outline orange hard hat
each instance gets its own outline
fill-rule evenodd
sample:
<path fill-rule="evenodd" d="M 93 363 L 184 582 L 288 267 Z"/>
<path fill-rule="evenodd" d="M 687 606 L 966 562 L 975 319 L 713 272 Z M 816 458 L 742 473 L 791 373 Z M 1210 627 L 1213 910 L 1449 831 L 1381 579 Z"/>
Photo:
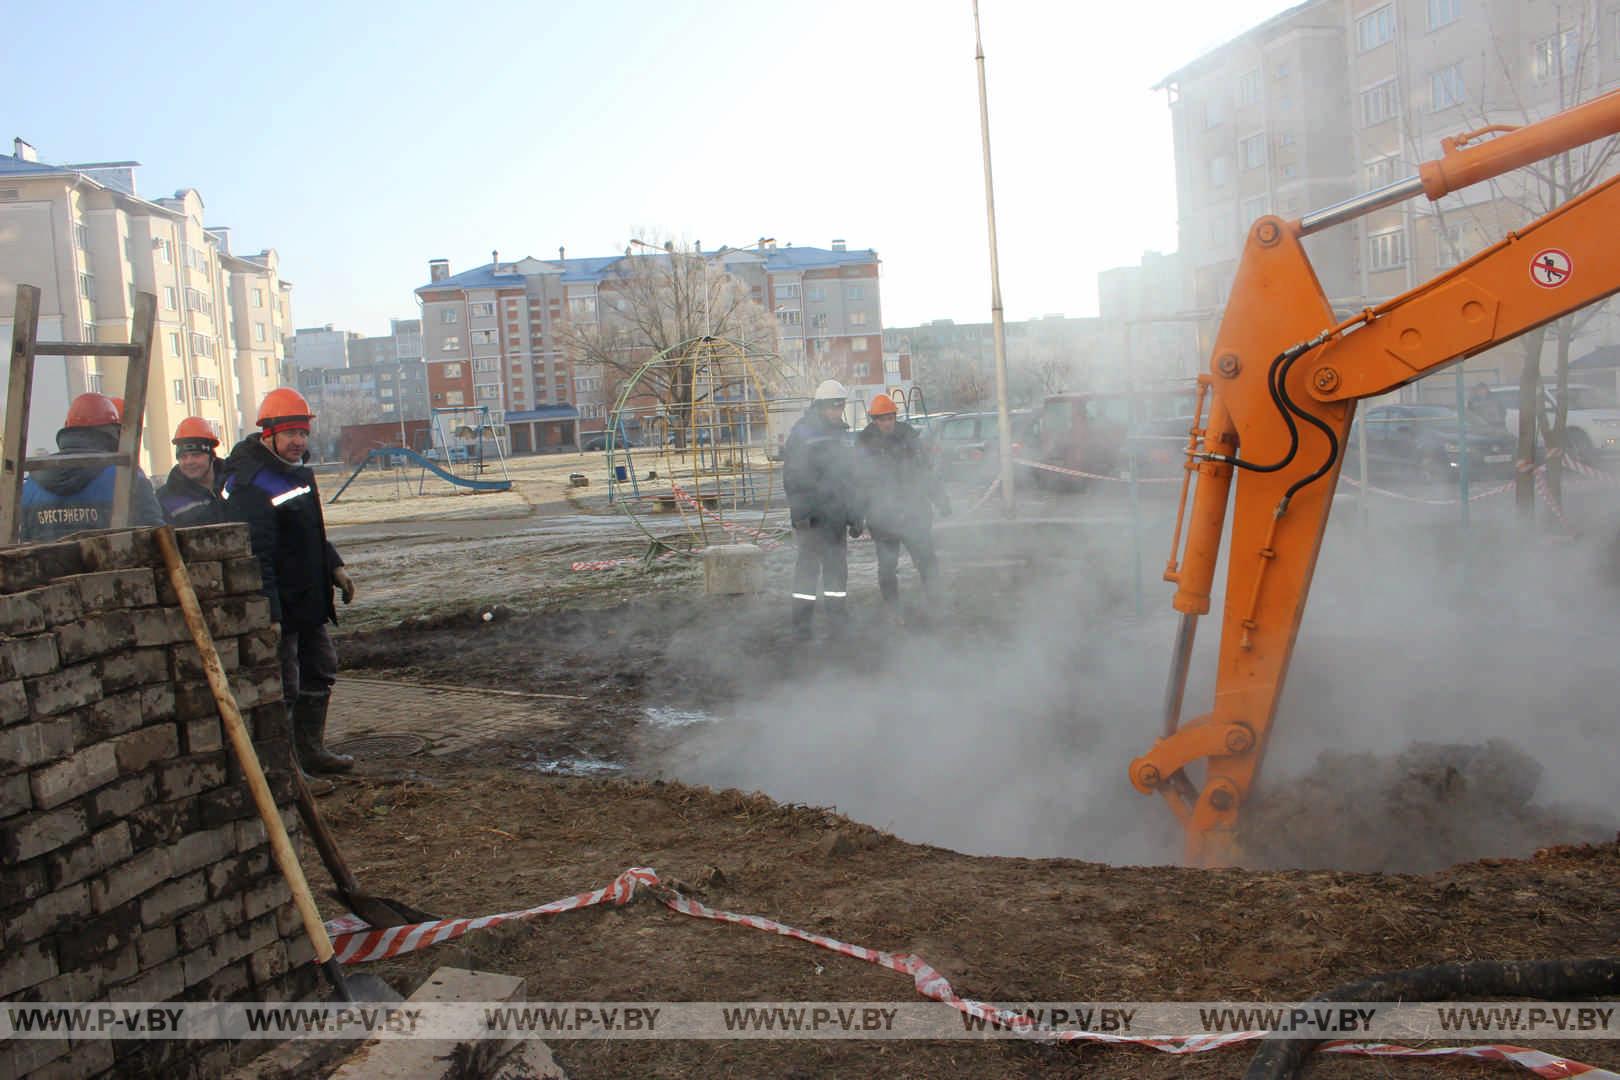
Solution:
<path fill-rule="evenodd" d="M 210 448 L 218 446 L 220 440 L 214 433 L 211 425 L 203 418 L 192 416 L 182 420 L 176 429 L 172 441 L 174 445 L 179 446 L 184 443 L 206 443 Z"/>
<path fill-rule="evenodd" d="M 868 415 L 873 416 L 896 415 L 898 411 L 894 401 L 886 394 L 880 393 L 872 399 L 867 409 Z"/>
<path fill-rule="evenodd" d="M 281 387 L 271 391 L 264 399 L 258 412 L 257 425 L 263 429 L 263 435 L 272 435 L 282 431 L 297 429 L 308 430 L 315 415 L 304 397 L 297 390 L 287 387 Z"/>
<path fill-rule="evenodd" d="M 121 424 L 125 411 L 125 402 L 123 397 L 111 397 L 110 399 L 114 405 Z"/>
<path fill-rule="evenodd" d="M 99 393 L 90 392 L 78 395 L 70 403 L 64 427 L 77 428 L 116 425 L 121 422 L 120 412 L 113 399 Z"/>

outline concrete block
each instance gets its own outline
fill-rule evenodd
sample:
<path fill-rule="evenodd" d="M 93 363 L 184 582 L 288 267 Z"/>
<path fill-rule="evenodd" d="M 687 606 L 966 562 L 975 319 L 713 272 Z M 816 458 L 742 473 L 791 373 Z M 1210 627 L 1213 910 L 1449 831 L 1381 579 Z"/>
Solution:
<path fill-rule="evenodd" d="M 102 691 L 98 665 L 93 662 L 74 665 L 27 681 L 26 685 L 33 712 L 40 716 L 53 715 L 86 706 L 100 699 Z"/>
<path fill-rule="evenodd" d="M 177 607 L 163 608 L 148 608 L 131 612 L 135 635 L 136 644 L 143 646 L 167 645 L 190 640 L 190 633 L 185 623 L 183 614 Z"/>
<path fill-rule="evenodd" d="M 109 988 L 106 992 L 107 1000 L 115 1002 L 153 1002 L 170 1000 L 179 996 L 186 987 L 183 964 L 177 956 L 150 969 L 142 971 L 138 977 L 121 985 Z"/>
<path fill-rule="evenodd" d="M 115 748 L 120 771 L 125 774 L 139 772 L 156 763 L 169 761 L 177 756 L 179 751 L 178 728 L 172 723 L 163 723 L 137 729 L 112 740 L 112 744 Z M 164 794 L 165 799 L 175 797 Z"/>
<path fill-rule="evenodd" d="M 169 720 L 175 718 L 175 698 L 173 686 L 166 683 L 158 685 L 142 687 L 141 693 L 143 719 L 148 723 L 161 720 Z"/>
<path fill-rule="evenodd" d="M 19 680 L 7 682 L 0 682 L 0 726 L 20 722 L 30 717 L 29 705 L 25 685 Z"/>
<path fill-rule="evenodd" d="M 31 786 L 28 773 L 19 772 L 0 779 L 0 818 L 7 818 L 26 811 L 33 807 Z"/>
<path fill-rule="evenodd" d="M 206 676 L 198 650 L 194 643 L 184 642 L 169 647 L 169 665 L 170 677 L 176 682 L 205 680 Z M 237 671 L 240 656 L 237 638 L 215 639 L 214 646 L 225 672 Z"/>
<path fill-rule="evenodd" d="M 0 730 L 0 774 L 32 768 L 61 759 L 71 754 L 74 746 L 74 722 L 70 719 L 51 718 L 32 723 L 14 725 Z"/>
<path fill-rule="evenodd" d="M 100 828 L 125 818 L 140 808 L 152 802 L 155 797 L 156 785 L 155 777 L 149 773 L 135 776 L 128 776 L 96 791 L 85 800 L 88 821 L 92 827 Z"/>
<path fill-rule="evenodd" d="M 219 901 L 211 902 L 178 917 L 173 924 L 177 934 L 177 940 L 182 951 L 190 951 L 204 946 L 244 923 L 246 919 L 239 896 L 234 896 Z"/>
<path fill-rule="evenodd" d="M 57 959 L 63 970 L 78 970 L 87 968 L 107 958 L 113 957 L 132 944 L 141 928 L 137 904 L 127 903 L 92 918 L 82 921 L 72 934 L 60 936 L 57 940 Z M 125 977 L 131 977 L 135 973 L 133 968 Z M 120 980 L 108 977 L 109 983 Z"/>
<path fill-rule="evenodd" d="M 45 613 L 37 598 L 29 592 L 0 596 L 0 633 L 15 636 L 35 633 L 44 629 L 46 625 Z"/>
<path fill-rule="evenodd" d="M 63 665 L 72 664 L 131 647 L 134 643 L 134 631 L 131 612 L 126 611 L 98 613 L 76 621 L 64 624 L 56 628 L 57 648 Z"/>
<path fill-rule="evenodd" d="M 53 580 L 82 572 L 83 560 L 76 543 L 53 543 L 24 545 L 0 552 L 0 589 L 8 593 L 34 588 Z"/>
<path fill-rule="evenodd" d="M 51 809 L 113 781 L 118 775 L 118 765 L 113 744 L 104 742 L 88 746 L 62 761 L 34 769 L 31 774 L 33 801 L 38 808 Z"/>
<path fill-rule="evenodd" d="M 248 526 L 239 522 L 215 525 L 177 529 L 176 534 L 181 555 L 187 563 L 222 560 L 245 557 L 251 554 Z"/>
<path fill-rule="evenodd" d="M 80 922 L 91 912 L 87 886 L 80 883 L 52 890 L 32 903 L 16 911 L 5 921 L 3 939 L 6 953 L 27 943 L 41 940 L 76 922 Z"/>
<path fill-rule="evenodd" d="M 35 986 L 28 996 L 31 1000 L 58 1002 L 85 1002 L 97 1000 L 102 996 L 104 981 L 95 969 L 86 971 L 64 972 Z"/>
<path fill-rule="evenodd" d="M 490 1071 L 491 1064 L 516 1042 L 474 1027 L 463 1038 L 452 1041 L 376 1038 L 370 1040 L 329 1076 L 329 1080 L 382 1080 L 395 1077 L 444 1078 L 466 1075 L 481 1076 Z M 409 998 L 408 1003 L 507 1002 L 524 1000 L 523 977 L 445 967 L 436 970 Z"/>
<path fill-rule="evenodd" d="M 764 550 L 753 544 L 725 544 L 708 547 L 702 553 L 705 578 L 705 591 L 707 595 L 755 595 L 763 591 L 765 582 Z"/>
<path fill-rule="evenodd" d="M 301 919 L 295 908 L 289 906 L 280 910 L 277 915 L 278 925 L 287 953 L 289 965 L 294 971 L 312 963 L 315 956 L 313 942 L 303 930 Z M 282 917 L 285 912 L 290 912 L 290 928 L 283 924 Z"/>
<path fill-rule="evenodd" d="M 0 641 L 0 679 L 10 680 L 40 676 L 56 670 L 60 665 L 57 639 L 55 634 L 43 633 L 28 637 L 15 638 Z"/>
<path fill-rule="evenodd" d="M 128 822 L 121 821 L 95 832 L 84 842 L 52 853 L 46 858 L 54 889 L 63 889 L 68 885 L 101 873 L 131 857 L 133 853 Z"/>
<path fill-rule="evenodd" d="M 258 593 L 262 587 L 262 572 L 258 559 L 254 557 L 245 557 L 224 561 L 222 565 L 225 592 L 235 595 Z"/>
<path fill-rule="evenodd" d="M 141 530 L 100 534 L 77 541 L 84 572 L 93 572 L 131 568 L 150 568 L 162 562 L 151 530 Z"/>
<path fill-rule="evenodd" d="M 246 787 L 242 785 L 228 785 L 201 794 L 196 801 L 201 819 L 213 823 L 234 822 L 241 825 L 241 819 L 256 816 L 256 808 Z"/>
<path fill-rule="evenodd" d="M 288 971 L 288 959 L 285 945 L 278 938 L 254 952 L 248 958 L 248 970 L 255 986 L 262 986 L 283 977 Z"/>
<path fill-rule="evenodd" d="M 147 928 L 136 937 L 136 944 L 141 970 L 148 970 L 179 955 L 180 950 L 176 928 L 173 924 Z"/>
<path fill-rule="evenodd" d="M 203 753 L 221 750 L 224 746 L 224 737 L 222 721 L 216 717 L 189 721 L 182 725 L 185 735 L 185 752 L 189 754 Z"/>
<path fill-rule="evenodd" d="M 118 611 L 154 606 L 158 602 L 153 569 L 146 567 L 82 574 L 72 582 L 77 585 L 85 612 Z"/>
<path fill-rule="evenodd" d="M 10 1077 L 31 1077 L 70 1055 L 71 1045 L 67 1039 L 56 1040 L 28 1039 L 10 1041 L 5 1048 L 5 1063 Z"/>
<path fill-rule="evenodd" d="M 104 693 L 109 693 L 167 683 L 169 679 L 169 668 L 166 650 L 161 647 L 145 647 L 122 652 L 101 658 L 100 665 Z"/>
<path fill-rule="evenodd" d="M 233 826 L 226 825 L 188 833 L 174 843 L 172 849 L 173 875 L 177 876 L 235 854 L 235 832 Z"/>
<path fill-rule="evenodd" d="M 143 725 L 140 690 L 131 690 L 105 697 L 86 708 L 70 715 L 75 725 L 75 737 L 78 745 L 82 746 L 107 741 L 131 731 Z"/>
<path fill-rule="evenodd" d="M 239 639 L 240 663 L 242 667 L 253 667 L 275 664 L 279 667 L 279 631 L 272 627 L 243 634 Z"/>
<path fill-rule="evenodd" d="M 71 1052 L 29 1073 L 28 1080 L 81 1080 L 108 1072 L 114 1067 L 116 1061 L 112 1040 L 82 1040 L 75 1043 Z M 80 998 L 64 1000 L 89 1000 Z"/>
<path fill-rule="evenodd" d="M 201 947 L 181 955 L 180 960 L 183 966 L 185 984 L 190 988 L 199 984 L 229 963 L 220 941 L 209 942 Z"/>
<path fill-rule="evenodd" d="M 222 785 L 226 779 L 225 757 L 220 753 L 194 755 L 176 760 L 165 765 L 158 771 L 158 793 L 164 800 L 171 800 L 197 794 L 208 789 Z"/>
<path fill-rule="evenodd" d="M 188 562 L 187 568 L 194 592 L 201 601 L 211 601 L 226 593 L 223 580 L 222 562 L 216 561 Z M 166 572 L 158 575 L 158 603 L 167 606 L 179 606 L 179 599 Z"/>
<path fill-rule="evenodd" d="M 146 928 L 173 922 L 178 915 L 201 906 L 209 901 L 207 880 L 204 871 L 199 870 L 173 880 L 153 890 L 140 900 L 141 922 Z"/>
<path fill-rule="evenodd" d="M 256 818 L 236 821 L 233 826 L 236 842 L 237 853 L 243 853 L 264 845 L 268 842 L 266 829 L 262 821 Z"/>
<path fill-rule="evenodd" d="M 167 847 L 154 847 L 141 852 L 98 878 L 92 880 L 90 885 L 91 905 L 96 912 L 109 912 L 123 905 L 136 908 L 129 902 L 152 891 L 171 877 L 171 852 Z M 137 923 L 142 919 L 134 918 Z"/>
<path fill-rule="evenodd" d="M 31 812 L 0 823 L 0 860 L 22 862 L 81 840 L 89 833 L 84 809 L 77 803 L 51 810 Z"/>
<path fill-rule="evenodd" d="M 27 863 L 0 861 L 0 907 L 8 907 L 13 904 L 29 902 L 47 893 L 50 887 L 50 878 L 45 860 L 40 859 Z"/>
<path fill-rule="evenodd" d="M 211 634 L 217 638 L 232 637 L 267 628 L 271 625 L 269 601 L 264 596 L 230 596 L 210 604 L 203 611 Z"/>
<path fill-rule="evenodd" d="M 216 972 L 195 986 L 188 988 L 188 996 L 214 1001 L 227 1001 L 246 997 L 251 987 L 251 981 L 246 962 L 238 957 L 230 959 Z M 224 946 L 229 944 L 228 940 L 215 947 L 217 952 L 222 952 Z M 222 1047 L 228 1056 L 230 1047 Z M 199 1057 L 199 1062 L 207 1059 Z"/>
<path fill-rule="evenodd" d="M 84 611 L 82 598 L 72 581 L 58 581 L 28 593 L 41 608 L 48 628 L 77 620 L 83 616 Z"/>
<path fill-rule="evenodd" d="M 242 895 L 243 914 L 250 919 L 274 912 L 282 905 L 291 903 L 291 892 L 284 879 L 279 876 L 271 876 L 247 889 Z"/>
<path fill-rule="evenodd" d="M 263 874 L 266 864 L 253 854 L 236 856 L 232 859 L 216 863 L 202 871 L 207 880 L 210 899 L 222 899 L 228 897 L 237 897 L 256 882 Z"/>
<path fill-rule="evenodd" d="M 194 799 L 182 798 L 170 801 L 154 803 L 135 810 L 128 817 L 134 848 L 140 850 L 157 845 L 168 847 L 199 826 L 198 806 Z"/>

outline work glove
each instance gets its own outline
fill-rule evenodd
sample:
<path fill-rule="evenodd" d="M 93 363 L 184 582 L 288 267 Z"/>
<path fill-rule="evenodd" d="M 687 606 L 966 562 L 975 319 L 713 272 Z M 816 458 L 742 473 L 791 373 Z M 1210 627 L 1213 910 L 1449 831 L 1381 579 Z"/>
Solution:
<path fill-rule="evenodd" d="M 848 534 L 849 538 L 854 539 L 859 538 L 865 530 L 864 522 L 860 521 L 852 521 L 848 523 Z"/>
<path fill-rule="evenodd" d="M 333 570 L 332 574 L 333 580 L 340 591 L 343 603 L 347 605 L 351 604 L 355 594 L 355 585 L 352 578 L 344 568 L 338 567 Z"/>

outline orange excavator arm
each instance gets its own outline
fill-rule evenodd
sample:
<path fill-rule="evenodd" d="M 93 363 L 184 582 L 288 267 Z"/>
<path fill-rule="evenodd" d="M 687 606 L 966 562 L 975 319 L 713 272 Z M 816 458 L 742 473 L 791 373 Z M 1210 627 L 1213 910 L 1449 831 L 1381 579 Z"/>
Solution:
<path fill-rule="evenodd" d="M 1620 213 L 1620 177 L 1592 188 L 1454 268 L 1375 308 L 1338 322 L 1300 243 L 1306 235 L 1420 194 L 1431 199 L 1620 131 L 1619 91 L 1521 129 L 1492 128 L 1443 141 L 1443 154 L 1413 177 L 1291 222 L 1268 216 L 1252 225 L 1202 388 L 1210 401 L 1208 419 L 1189 439 L 1188 479 L 1197 478 L 1181 564 L 1173 557 L 1164 577 L 1178 585 L 1173 607 L 1182 614 L 1166 696 L 1164 736 L 1129 766 L 1137 790 L 1162 793 L 1185 828 L 1187 861 L 1210 866 L 1233 861 L 1238 814 L 1255 786 L 1320 549 L 1357 399 L 1377 396 L 1620 291 L 1620 247 L 1613 240 Z M 1230 546 L 1216 686 L 1211 711 L 1182 721 L 1183 698 L 1197 620 L 1207 613 L 1230 501 Z M 1204 762 L 1203 787 L 1196 787 L 1187 769 Z"/>

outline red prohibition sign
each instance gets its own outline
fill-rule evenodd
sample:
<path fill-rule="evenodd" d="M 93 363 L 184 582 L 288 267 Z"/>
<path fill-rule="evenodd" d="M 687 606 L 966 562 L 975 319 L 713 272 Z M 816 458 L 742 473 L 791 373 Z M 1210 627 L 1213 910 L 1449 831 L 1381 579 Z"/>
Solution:
<path fill-rule="evenodd" d="M 1530 277 L 1537 286 L 1548 289 L 1561 287 L 1570 280 L 1573 270 L 1572 260 L 1565 250 L 1557 248 L 1548 248 L 1540 251 L 1533 257 L 1530 267 Z"/>

